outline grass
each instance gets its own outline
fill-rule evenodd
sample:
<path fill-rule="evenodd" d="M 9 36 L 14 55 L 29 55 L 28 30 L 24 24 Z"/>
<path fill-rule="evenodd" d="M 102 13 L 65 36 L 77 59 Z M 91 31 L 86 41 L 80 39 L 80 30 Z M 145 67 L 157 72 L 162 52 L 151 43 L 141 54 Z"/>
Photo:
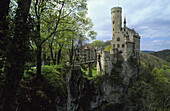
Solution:
<path fill-rule="evenodd" d="M 88 72 L 89 69 L 87 67 L 87 70 L 85 70 L 82 68 L 81 67 L 82 72 L 86 73 L 84 74 L 83 77 L 88 79 L 89 80 L 93 79 L 99 76 L 100 76 L 102 75 L 97 75 L 97 70 L 95 66 L 92 70 L 92 77 L 89 77 Z"/>

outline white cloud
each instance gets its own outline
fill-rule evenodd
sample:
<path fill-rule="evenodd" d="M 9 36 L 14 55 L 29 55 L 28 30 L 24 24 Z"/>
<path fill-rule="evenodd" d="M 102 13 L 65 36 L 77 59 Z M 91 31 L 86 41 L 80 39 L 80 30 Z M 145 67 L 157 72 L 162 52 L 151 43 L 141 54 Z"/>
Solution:
<path fill-rule="evenodd" d="M 150 50 L 157 51 L 165 49 L 170 49 L 170 40 L 152 40 L 154 41 L 149 42 L 151 41 L 143 41 L 141 45 L 142 50 Z"/>
<path fill-rule="evenodd" d="M 119 6 L 123 7 L 122 8 L 122 14 L 123 18 L 125 14 L 127 21 L 127 26 L 131 28 L 133 28 L 141 35 L 141 39 L 146 38 L 152 38 L 169 37 L 169 41 L 170 39 L 170 0 L 119 0 L 120 4 Z M 92 20 L 94 24 L 94 28 L 98 33 L 97 39 L 102 40 L 107 40 L 111 39 L 111 11 L 110 11 L 112 7 L 118 6 L 118 0 L 89 0 L 88 2 L 88 6 L 89 12 L 88 10 L 88 15 Z"/>

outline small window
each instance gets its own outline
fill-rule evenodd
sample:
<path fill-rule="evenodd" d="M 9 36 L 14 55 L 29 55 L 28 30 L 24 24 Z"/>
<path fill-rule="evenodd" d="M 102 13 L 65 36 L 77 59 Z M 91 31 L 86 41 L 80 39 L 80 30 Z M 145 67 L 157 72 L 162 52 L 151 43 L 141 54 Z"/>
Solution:
<path fill-rule="evenodd" d="M 122 44 L 122 48 L 124 48 L 124 44 Z"/>
<path fill-rule="evenodd" d="M 113 30 L 114 32 L 114 27 Z"/>
<path fill-rule="evenodd" d="M 120 46 L 118 43 L 117 45 L 118 49 Z"/>
<path fill-rule="evenodd" d="M 117 41 L 120 41 L 120 38 L 118 36 Z"/>
<path fill-rule="evenodd" d="M 114 25 L 114 20 L 113 23 Z"/>
<path fill-rule="evenodd" d="M 115 48 L 115 44 L 113 44 L 113 48 Z"/>

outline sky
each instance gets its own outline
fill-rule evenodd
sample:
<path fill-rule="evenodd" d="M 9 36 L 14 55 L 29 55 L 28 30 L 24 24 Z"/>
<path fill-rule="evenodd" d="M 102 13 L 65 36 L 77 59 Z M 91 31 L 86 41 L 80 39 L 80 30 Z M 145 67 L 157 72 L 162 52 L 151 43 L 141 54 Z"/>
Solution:
<path fill-rule="evenodd" d="M 88 17 L 90 17 L 91 18 L 94 25 L 94 29 L 98 34 L 96 38 L 96 40 L 107 41 L 107 40 L 111 40 L 111 8 L 118 6 L 122 7 L 122 22 L 125 15 L 126 18 L 127 24 L 127 27 L 132 28 L 133 28 L 138 32 L 141 37 L 141 50 L 160 51 L 158 50 L 170 49 L 170 0 L 88 0 Z"/>

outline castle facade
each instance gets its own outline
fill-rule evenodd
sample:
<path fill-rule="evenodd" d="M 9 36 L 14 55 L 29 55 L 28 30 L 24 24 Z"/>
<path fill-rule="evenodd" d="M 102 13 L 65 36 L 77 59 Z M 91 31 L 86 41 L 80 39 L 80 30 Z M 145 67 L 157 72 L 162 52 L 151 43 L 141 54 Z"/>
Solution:
<path fill-rule="evenodd" d="M 128 28 L 126 25 L 126 18 L 124 18 L 124 24 L 122 28 L 122 8 L 120 7 L 113 7 L 111 10 L 111 50 L 109 51 L 105 51 L 101 50 L 97 52 L 97 70 L 98 74 L 103 73 L 110 74 L 113 66 L 113 63 L 115 63 L 119 60 L 117 59 L 123 59 L 123 61 L 126 61 L 131 57 L 137 58 L 138 62 L 139 61 L 140 43 L 140 37 L 138 33 L 133 29 Z"/>

